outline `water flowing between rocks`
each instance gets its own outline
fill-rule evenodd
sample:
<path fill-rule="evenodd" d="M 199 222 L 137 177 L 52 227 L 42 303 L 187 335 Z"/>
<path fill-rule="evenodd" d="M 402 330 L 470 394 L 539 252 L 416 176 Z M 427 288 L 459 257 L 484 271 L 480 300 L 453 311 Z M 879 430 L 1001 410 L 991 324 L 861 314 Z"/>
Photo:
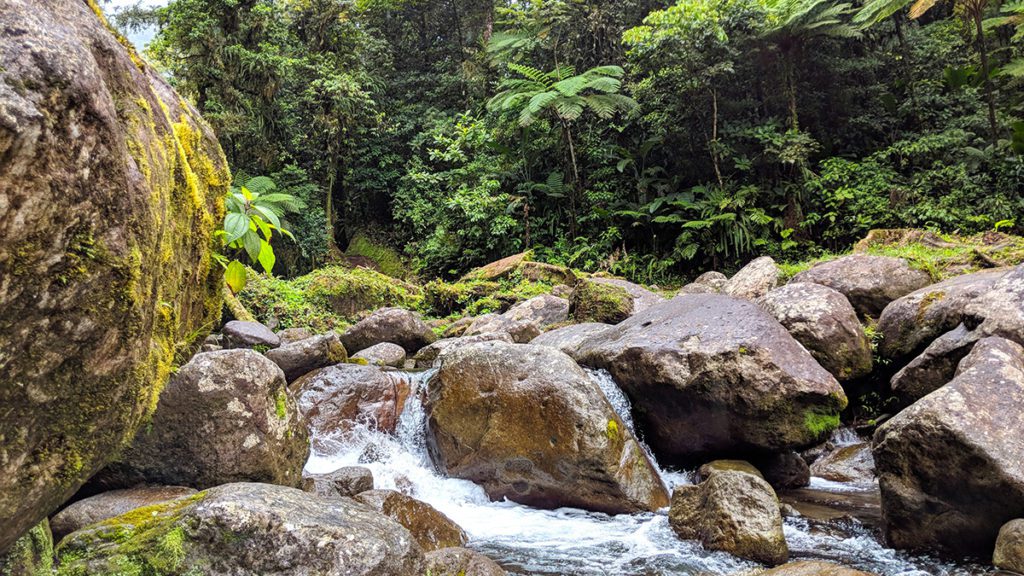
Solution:
<path fill-rule="evenodd" d="M 363 426 L 341 438 L 315 438 L 314 451 L 306 466 L 307 473 L 327 473 L 344 466 L 362 466 L 372 470 L 376 487 L 399 490 L 434 506 L 464 528 L 471 538 L 468 546 L 495 559 L 512 574 L 592 576 L 730 575 L 757 566 L 724 553 L 704 550 L 699 543 L 678 540 L 669 526 L 667 512 L 612 516 L 572 509 L 540 510 L 509 502 L 491 502 L 482 489 L 469 481 L 443 477 L 431 462 L 426 443 L 426 416 L 420 397 L 434 371 L 397 374 L 412 381 L 412 391 L 394 436 Z M 780 495 L 784 501 L 798 501 L 826 513 L 785 519 L 784 531 L 793 558 L 830 560 L 885 576 L 969 576 L 990 573 L 991 569 L 969 563 L 953 564 L 889 549 L 881 544 L 876 521 L 879 515 L 877 486 L 857 486 L 813 478 L 809 488 Z M 589 371 L 627 427 L 633 429 L 629 400 L 606 371 Z M 693 473 L 657 467 L 668 487 L 692 482 Z M 838 430 L 832 441 L 839 446 L 861 441 L 852 430 Z"/>

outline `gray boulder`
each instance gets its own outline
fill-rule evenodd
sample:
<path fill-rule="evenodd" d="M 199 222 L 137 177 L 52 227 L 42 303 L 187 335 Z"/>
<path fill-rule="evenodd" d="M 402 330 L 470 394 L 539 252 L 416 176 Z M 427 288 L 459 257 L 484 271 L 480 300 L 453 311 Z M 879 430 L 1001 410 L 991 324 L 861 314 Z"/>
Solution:
<path fill-rule="evenodd" d="M 997 568 L 1017 573 L 1024 573 L 1024 519 L 1017 519 L 1007 523 L 1000 529 L 993 557 L 993 565 Z"/>
<path fill-rule="evenodd" d="M 330 333 L 287 344 L 275 349 L 267 351 L 265 355 L 282 369 L 288 382 L 292 382 L 298 378 L 316 369 L 347 361 L 347 352 L 336 334 Z"/>
<path fill-rule="evenodd" d="M 301 327 L 297 327 L 293 328 L 289 328 L 279 331 L 277 334 L 281 341 L 281 345 L 285 345 L 290 344 L 311 338 L 316 335 L 309 328 Z"/>
<path fill-rule="evenodd" d="M 962 324 L 956 328 L 934 340 L 922 353 L 894 375 L 891 380 L 890 385 L 893 392 L 904 405 L 909 405 L 941 387 L 954 378 L 959 364 L 981 338 L 978 332 L 970 331 Z"/>
<path fill-rule="evenodd" d="M 632 400 L 637 423 L 656 453 L 668 462 L 683 462 L 714 455 L 747 452 L 776 452 L 806 447 L 822 441 L 839 423 L 839 413 L 848 403 L 840 385 L 778 322 L 753 302 L 720 295 L 684 295 L 644 311 L 581 344 L 578 359 L 588 366 L 607 369 Z"/>
<path fill-rule="evenodd" d="M 417 313 L 398 308 L 385 308 L 375 312 L 370 316 L 351 327 L 341 336 L 341 341 L 349 352 L 356 353 L 379 343 L 388 342 L 401 346 L 410 354 L 437 340 L 436 335 Z"/>
<path fill-rule="evenodd" d="M 532 322 L 542 328 L 555 324 L 566 322 L 569 317 L 569 300 L 546 294 L 521 302 L 501 315 L 511 320 Z"/>
<path fill-rule="evenodd" d="M 221 241 L 213 235 L 223 217 L 223 200 L 232 180 L 215 133 L 157 72 L 121 43 L 86 1 L 4 0 L 0 3 L 0 350 L 0 439 L 0 551 L 5 550 L 75 493 L 86 480 L 109 462 L 150 416 L 156 395 L 165 386 L 179 351 L 199 342 L 220 319 L 222 271 L 212 257 Z"/>
<path fill-rule="evenodd" d="M 782 271 L 771 257 L 761 257 L 750 262 L 725 283 L 721 292 L 730 296 L 752 300 L 759 298 L 776 288 L 780 283 L 782 276 Z"/>
<path fill-rule="evenodd" d="M 515 343 L 528 343 L 541 334 L 541 330 L 537 323 L 529 320 L 515 320 L 499 314 L 487 314 L 476 318 L 465 332 L 463 336 L 476 336 L 484 334 L 507 333 Z"/>
<path fill-rule="evenodd" d="M 186 498 L 147 508 L 144 519 L 129 515 L 116 517 L 69 535 L 59 549 L 60 566 L 70 574 L 186 574 L 198 576 L 243 576 L 255 574 L 315 574 L 325 576 L 418 576 L 423 574 L 423 553 L 406 528 L 364 505 L 344 498 L 322 498 L 296 489 L 262 484 L 226 484 Z"/>
<path fill-rule="evenodd" d="M 1021 433 L 1020 419 L 1024 409 L 1024 348 L 1010 340 L 994 337 L 981 340 L 961 363 L 957 375 L 949 384 L 926 396 L 887 422 L 876 431 L 873 452 L 880 480 L 884 524 L 889 543 L 897 548 L 933 549 L 953 554 L 988 555 L 993 549 L 999 529 L 1011 519 L 1024 517 L 1024 437 Z"/>
<path fill-rule="evenodd" d="M 512 336 L 507 332 L 499 331 L 479 334 L 471 336 L 442 339 L 420 350 L 414 357 L 416 369 L 424 369 L 434 367 L 438 358 L 446 351 L 455 347 L 490 341 L 502 341 L 513 344 Z"/>
<path fill-rule="evenodd" d="M 865 376 L 871 372 L 873 363 L 871 345 L 853 307 L 842 294 L 828 287 L 810 283 L 790 283 L 766 294 L 757 301 L 764 309 L 781 323 L 799 343 L 803 345 L 820 364 L 842 383 Z"/>
<path fill-rule="evenodd" d="M 406 359 L 406 350 L 401 346 L 388 342 L 384 342 L 370 347 L 361 351 L 353 356 L 353 359 L 366 361 L 368 365 L 379 366 L 385 366 L 399 368 L 403 366 Z"/>
<path fill-rule="evenodd" d="M 959 276 L 917 290 L 890 303 L 883 311 L 878 322 L 878 328 L 884 337 L 879 347 L 879 352 L 884 358 L 903 359 L 920 351 L 939 336 L 952 330 L 964 321 L 966 308 L 974 300 L 992 290 L 998 281 L 1007 274 L 1008 269 L 995 269 Z"/>
<path fill-rule="evenodd" d="M 728 282 L 728 277 L 720 272 L 714 271 L 704 272 L 692 282 L 682 287 L 677 295 L 694 294 L 714 294 L 721 293 L 725 288 Z"/>
<path fill-rule="evenodd" d="M 353 497 L 363 492 L 374 489 L 374 478 L 370 469 L 359 466 L 349 466 L 340 468 L 330 473 L 313 475 L 306 477 L 305 490 L 326 497 Z"/>
<path fill-rule="evenodd" d="M 136 509 L 196 494 L 196 490 L 189 487 L 149 485 L 106 492 L 80 500 L 63 509 L 51 519 L 50 525 L 54 538 L 58 542 L 67 535 L 89 525 L 124 514 Z"/>
<path fill-rule="evenodd" d="M 869 485 L 873 483 L 875 478 L 875 466 L 870 443 L 859 443 L 836 447 L 832 450 L 825 453 L 810 466 L 810 471 L 813 476 L 836 482 L 861 485 Z"/>
<path fill-rule="evenodd" d="M 669 515 L 670 525 L 681 539 L 700 541 L 705 548 L 724 551 L 736 556 L 770 565 L 782 564 L 788 560 L 789 553 L 783 530 L 779 501 L 772 487 L 759 476 L 739 470 L 716 470 L 699 485 L 680 485 L 673 490 Z"/>
<path fill-rule="evenodd" d="M 992 290 L 973 300 L 965 310 L 965 324 L 982 336 L 998 336 L 1024 345 L 1024 263 L 1012 269 L 995 283 Z"/>
<path fill-rule="evenodd" d="M 640 444 L 612 408 L 596 383 L 569 357 L 553 348 L 497 342 L 486 342 L 453 349 L 442 356 L 440 370 L 430 382 L 425 406 L 428 417 L 428 445 L 437 465 L 450 476 L 470 480 L 482 486 L 493 500 L 505 499 L 541 508 L 574 507 L 610 513 L 626 513 L 656 510 L 668 504 L 668 493 Z"/>
<path fill-rule="evenodd" d="M 267 327 L 257 322 L 233 320 L 225 325 L 221 331 L 222 339 L 222 345 L 227 348 L 253 348 L 259 346 L 275 349 L 281 344 L 280 337 Z"/>
<path fill-rule="evenodd" d="M 600 323 L 585 323 L 571 325 L 546 332 L 529 342 L 534 345 L 552 347 L 575 358 L 580 346 L 584 341 L 609 329 L 612 325 Z"/>
<path fill-rule="evenodd" d="M 372 427 L 387 432 L 394 432 L 411 390 L 409 380 L 375 366 L 352 364 L 339 364 L 312 372 L 294 382 L 291 387 L 296 396 L 298 409 L 304 417 L 312 436 L 321 439 L 345 433 L 360 425 Z"/>
<path fill-rule="evenodd" d="M 232 482 L 253 481 L 292 486 L 300 485 L 302 470 L 310 452 L 306 428 L 292 396 L 288 393 L 284 376 L 279 367 L 261 354 L 247 348 L 198 354 L 177 372 L 161 395 L 150 426 L 140 432 L 120 460 L 99 475 L 98 485 L 124 489 L 142 482 L 186 486 L 201 489 Z"/>
<path fill-rule="evenodd" d="M 589 278 L 578 281 L 570 298 L 570 313 L 576 322 L 597 322 L 615 324 L 662 301 L 662 297 L 640 286 L 624 280 L 609 278 Z"/>
<path fill-rule="evenodd" d="M 507 572 L 491 559 L 476 552 L 463 548 L 446 548 L 427 553 L 425 559 L 425 570 L 432 576 L 507 576 Z"/>
<path fill-rule="evenodd" d="M 931 277 L 927 272 L 913 268 L 906 260 L 900 258 L 855 254 L 818 264 L 794 277 L 792 282 L 807 282 L 819 284 L 835 289 L 845 296 L 861 316 L 877 318 L 889 303 L 905 295 L 931 284 Z"/>

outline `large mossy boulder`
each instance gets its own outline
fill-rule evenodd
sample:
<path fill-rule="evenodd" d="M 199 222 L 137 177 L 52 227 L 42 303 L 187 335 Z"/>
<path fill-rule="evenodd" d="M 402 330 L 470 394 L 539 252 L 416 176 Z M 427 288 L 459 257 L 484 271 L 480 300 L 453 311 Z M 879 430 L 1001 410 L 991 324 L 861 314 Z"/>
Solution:
<path fill-rule="evenodd" d="M 717 468 L 708 472 L 707 478 L 698 485 L 680 485 L 675 488 L 672 495 L 669 521 L 672 528 L 680 538 L 700 541 L 707 549 L 724 551 L 736 556 L 770 565 L 782 564 L 788 560 L 789 552 L 784 535 L 778 498 L 772 488 L 760 475 L 740 469 Z"/>
<path fill-rule="evenodd" d="M 581 280 L 576 284 L 570 298 L 570 313 L 576 322 L 594 322 L 615 324 L 662 301 L 663 298 L 639 285 L 620 279 L 595 277 Z"/>
<path fill-rule="evenodd" d="M 507 572 L 491 559 L 476 552 L 463 548 L 446 548 L 427 553 L 425 557 L 425 563 L 426 573 L 432 576 L 507 576 Z"/>
<path fill-rule="evenodd" d="M 820 364 L 841 382 L 857 379 L 870 373 L 873 365 L 871 343 L 852 306 L 841 293 L 825 286 L 809 283 L 790 283 L 767 293 L 756 301 L 783 325 L 798 342 L 803 345 Z"/>
<path fill-rule="evenodd" d="M 314 574 L 325 576 L 422 576 L 423 553 L 405 528 L 374 510 L 350 499 L 321 497 L 291 488 L 262 484 L 239 483 L 219 486 L 193 496 L 140 509 L 91 526 L 70 535 L 57 547 L 62 574 L 130 574 L 216 576 L 264 574 Z"/>
<path fill-rule="evenodd" d="M 1024 436 L 1021 432 L 1021 416 L 1024 412 L 1024 348 L 1009 340 L 993 337 L 981 340 L 961 363 L 956 378 L 945 386 L 923 398 L 887 422 L 875 432 L 873 453 L 880 480 L 883 518 L 888 542 L 896 548 L 940 550 L 949 554 L 986 556 L 992 552 L 1000 527 L 1011 519 L 1024 517 Z"/>
<path fill-rule="evenodd" d="M 926 271 L 913 268 L 908 261 L 900 258 L 859 254 L 855 254 L 818 264 L 796 275 L 791 281 L 816 283 L 835 289 L 845 296 L 861 316 L 877 318 L 889 303 L 905 295 L 929 285 L 933 281 Z"/>
<path fill-rule="evenodd" d="M 197 490 L 188 487 L 151 485 L 143 485 L 136 487 L 106 492 L 79 500 L 65 508 L 51 518 L 50 525 L 55 540 L 59 542 L 65 536 L 89 525 L 144 507 L 195 494 Z"/>
<path fill-rule="evenodd" d="M 803 448 L 823 441 L 839 423 L 839 414 L 848 402 L 839 383 L 773 318 L 753 302 L 720 295 L 692 294 L 680 296 L 651 308 L 583 342 L 577 357 L 583 364 L 608 370 L 632 400 L 637 423 L 658 456 L 669 462 L 690 462 L 701 458 L 746 453 L 768 453 Z"/>
<path fill-rule="evenodd" d="M 223 216 L 223 199 L 231 182 L 226 162 L 213 132 L 168 84 L 110 31 L 92 2 L 55 0 L 1 0 L 0 5 L 0 351 L 0 406 L 17 407 L 0 418 L 0 550 L 5 549 L 75 492 L 84 481 L 107 463 L 151 412 L 179 354 L 218 321 L 221 305 L 221 272 L 210 256 L 221 241 L 213 235 Z"/>
<path fill-rule="evenodd" d="M 656 510 L 668 504 L 668 494 L 656 471 L 637 440 L 615 412 L 597 384 L 569 357 L 553 348 L 488 341 L 451 350 L 442 355 L 440 370 L 430 382 L 425 406 L 428 417 L 428 446 L 441 469 L 451 476 L 470 480 L 482 486 L 493 500 L 505 499 L 541 508 L 573 507 L 610 513 L 627 513 Z"/>
<path fill-rule="evenodd" d="M 309 454 L 308 435 L 295 401 L 288 393 L 283 372 L 271 361 L 254 350 L 238 349 L 198 354 L 175 374 L 163 392 L 151 422 L 141 431 L 119 460 L 95 479 L 96 485 L 123 488 L 142 482 L 191 487 L 201 489 L 232 482 L 262 482 L 292 486 L 300 486 L 302 470 Z"/>

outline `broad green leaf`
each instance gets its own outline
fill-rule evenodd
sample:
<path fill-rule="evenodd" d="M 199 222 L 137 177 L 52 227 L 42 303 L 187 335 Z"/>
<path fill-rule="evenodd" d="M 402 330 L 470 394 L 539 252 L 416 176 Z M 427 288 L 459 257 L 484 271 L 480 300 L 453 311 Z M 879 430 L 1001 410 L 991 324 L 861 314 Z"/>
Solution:
<path fill-rule="evenodd" d="M 267 242 L 261 240 L 261 247 L 259 253 L 259 263 L 267 274 L 272 274 L 272 272 L 276 259 L 272 246 Z"/>
<path fill-rule="evenodd" d="M 262 241 L 254 231 L 248 231 L 242 238 L 244 249 L 252 262 L 257 262 L 259 255 Z"/>
<path fill-rule="evenodd" d="M 242 237 L 250 231 L 250 224 L 249 219 L 245 214 L 234 212 L 230 212 L 225 218 L 224 229 L 227 234 L 227 238 L 225 240 L 226 244 L 231 244 Z"/>
<path fill-rule="evenodd" d="M 243 290 L 247 281 L 246 267 L 242 263 L 237 260 L 233 260 L 227 267 L 225 273 L 225 281 L 233 293 L 237 294 Z"/>

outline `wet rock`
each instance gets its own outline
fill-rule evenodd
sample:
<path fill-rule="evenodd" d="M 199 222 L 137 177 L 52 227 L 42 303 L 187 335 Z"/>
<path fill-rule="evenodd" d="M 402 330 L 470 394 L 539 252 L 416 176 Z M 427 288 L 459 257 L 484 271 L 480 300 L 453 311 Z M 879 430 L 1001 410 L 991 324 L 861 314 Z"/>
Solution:
<path fill-rule="evenodd" d="M 937 338 L 917 357 L 893 376 L 890 383 L 892 391 L 904 405 L 909 405 L 941 387 L 954 378 L 960 361 L 968 354 L 981 337 L 977 332 L 970 331 L 962 324 L 955 329 Z"/>
<path fill-rule="evenodd" d="M 69 535 L 63 542 L 59 552 L 61 567 L 70 574 L 188 574 L 198 576 L 240 576 L 248 574 L 316 574 L 326 576 L 390 576 L 423 574 L 423 553 L 406 529 L 380 513 L 350 499 L 319 497 L 296 489 L 262 484 L 228 484 L 185 498 L 116 517 Z"/>
<path fill-rule="evenodd" d="M 535 322 L 523 320 L 516 320 L 497 314 L 486 314 L 475 319 L 465 332 L 464 336 L 477 336 L 483 334 L 506 333 L 517 343 L 528 343 L 541 334 L 540 328 Z"/>
<path fill-rule="evenodd" d="M 437 340 L 436 335 L 417 313 L 398 308 L 383 308 L 351 327 L 340 338 L 347 351 L 359 352 L 379 343 L 388 342 L 401 346 L 409 353 L 414 353 L 423 347 Z"/>
<path fill-rule="evenodd" d="M 879 318 L 878 327 L 883 336 L 878 352 L 885 358 L 898 359 L 910 356 L 918 352 L 939 336 L 952 330 L 964 321 L 966 307 L 976 299 L 993 289 L 996 283 L 1007 274 L 1008 269 L 995 269 L 959 276 L 917 290 L 890 303 Z"/>
<path fill-rule="evenodd" d="M 849 483 L 861 485 L 871 484 L 875 477 L 875 466 L 870 443 L 860 443 L 837 447 L 833 450 L 825 453 L 811 465 L 810 470 L 813 476 L 836 482 Z"/>
<path fill-rule="evenodd" d="M 356 500 L 383 514 L 405 527 L 412 535 L 421 549 L 425 552 L 465 545 L 468 538 L 464 531 L 448 517 L 429 505 L 399 492 L 391 490 L 372 490 L 363 492 L 355 496 Z"/>
<path fill-rule="evenodd" d="M 387 343 L 381 343 L 370 347 L 354 355 L 353 359 L 366 361 L 368 365 L 381 366 L 387 366 L 400 368 L 404 365 L 406 358 L 406 350 L 397 344 Z"/>
<path fill-rule="evenodd" d="M 514 321 L 524 321 L 531 322 L 542 328 L 567 321 L 569 317 L 569 300 L 549 295 L 541 295 L 515 305 L 501 316 Z"/>
<path fill-rule="evenodd" d="M 779 502 L 770 485 L 759 476 L 736 470 L 721 470 L 713 473 L 699 485 L 678 485 L 673 492 L 669 514 L 670 525 L 681 539 L 700 541 L 707 549 L 724 551 L 739 557 L 771 565 L 783 564 L 788 559 L 789 551 L 784 537 Z"/>
<path fill-rule="evenodd" d="M 138 64 L 85 1 L 4 0 L 0 15 L 0 215 L 0 400 L 5 412 L 0 419 L 0 550 L 6 549 L 72 495 L 116 454 L 150 416 L 153 398 L 166 383 L 177 353 L 220 322 L 222 271 L 211 256 L 221 243 L 213 234 L 223 218 L 223 199 L 230 185 L 229 168 L 213 131 L 152 67 Z"/>
<path fill-rule="evenodd" d="M 763 476 L 759 470 L 747 461 L 739 460 L 715 460 L 701 466 L 697 471 L 696 482 L 700 483 L 708 479 L 712 475 L 718 472 L 727 472 L 729 471 L 746 473 L 763 479 Z"/>
<path fill-rule="evenodd" d="M 1018 573 L 1024 573 L 1024 520 L 1016 519 L 1005 524 L 999 531 L 993 556 L 993 565 L 1000 569 Z"/>
<path fill-rule="evenodd" d="M 684 295 L 652 308 L 582 343 L 578 358 L 587 365 L 608 370 L 633 402 L 637 423 L 655 452 L 667 462 L 684 462 L 717 454 L 778 452 L 810 446 L 825 439 L 839 423 L 839 413 L 846 405 L 846 398 L 838 382 L 776 321 L 753 302 L 720 295 Z"/>
<path fill-rule="evenodd" d="M 927 272 L 912 268 L 906 260 L 900 258 L 856 254 L 818 264 L 794 277 L 792 282 L 808 282 L 824 285 L 834 289 L 846 296 L 850 303 L 861 316 L 877 318 L 889 303 L 901 297 L 931 284 L 931 278 Z"/>
<path fill-rule="evenodd" d="M 238 349 L 198 354 L 175 374 L 161 395 L 150 426 L 139 433 L 120 461 L 102 473 L 98 483 L 113 488 L 131 487 L 141 482 L 204 488 L 237 481 L 254 481 L 291 486 L 300 485 L 302 470 L 309 453 L 307 430 L 292 398 L 288 393 L 283 373 L 276 364 L 253 350 Z"/>
<path fill-rule="evenodd" d="M 228 348 L 253 348 L 257 347 L 276 348 L 281 344 L 280 337 L 267 327 L 257 322 L 233 320 L 227 323 L 221 331 L 223 345 Z"/>
<path fill-rule="evenodd" d="M 809 486 L 811 473 L 808 465 L 800 455 L 791 451 L 768 456 L 756 458 L 755 463 L 768 483 L 776 490 L 788 490 Z"/>
<path fill-rule="evenodd" d="M 809 283 L 790 283 L 768 293 L 757 301 L 764 309 L 781 323 L 799 343 L 803 345 L 820 364 L 841 382 L 848 381 L 865 376 L 872 371 L 872 355 L 871 344 L 852 306 L 842 294 L 826 286 Z"/>
<path fill-rule="evenodd" d="M 281 346 L 264 354 L 281 368 L 285 375 L 287 381 L 291 382 L 312 371 L 320 368 L 346 361 L 347 357 L 347 352 L 336 334 L 332 333 L 310 338 Z"/>
<path fill-rule="evenodd" d="M 306 478 L 307 483 L 306 490 L 325 497 L 353 497 L 363 492 L 374 489 L 374 478 L 370 469 L 358 466 L 341 467 L 331 473 L 311 475 Z"/>
<path fill-rule="evenodd" d="M 505 576 L 508 574 L 497 563 L 483 555 L 464 548 L 446 548 L 426 553 L 425 570 L 432 576 Z"/>
<path fill-rule="evenodd" d="M 315 335 L 311 329 L 302 327 L 298 327 L 294 328 L 290 328 L 279 331 L 277 334 L 280 339 L 282 346 L 285 345 L 294 343 L 314 337 Z"/>
<path fill-rule="evenodd" d="M 749 263 L 726 282 L 721 291 L 723 293 L 730 296 L 752 300 L 762 297 L 780 284 L 782 273 L 772 257 L 760 257 Z"/>
<path fill-rule="evenodd" d="M 489 342 L 457 348 L 443 355 L 440 369 L 430 383 L 425 407 L 428 415 L 428 443 L 436 463 L 451 476 L 471 480 L 482 486 L 493 500 L 505 499 L 541 508 L 574 507 L 610 513 L 628 513 L 661 508 L 669 502 L 667 492 L 638 442 L 614 411 L 595 382 L 565 354 L 548 347 Z"/>
<path fill-rule="evenodd" d="M 761 573 L 761 576 L 877 576 L 873 574 L 853 569 L 829 562 L 819 561 L 800 561 L 786 564 L 770 570 Z"/>
<path fill-rule="evenodd" d="M 375 366 L 352 364 L 340 364 L 315 371 L 299 379 L 291 385 L 297 399 L 298 409 L 306 420 L 311 436 L 322 439 L 349 431 L 359 425 L 365 425 L 387 432 L 394 432 L 410 392 L 410 383 L 406 379 Z"/>
<path fill-rule="evenodd" d="M 623 280 L 607 278 L 591 278 L 582 280 L 576 284 L 570 302 L 570 313 L 576 322 L 594 322 L 615 324 L 662 301 L 661 297 L 638 285 Z"/>
<path fill-rule="evenodd" d="M 950 383 L 920 400 L 881 426 L 875 434 L 873 454 L 879 475 L 886 534 L 890 544 L 898 548 L 938 550 L 953 554 L 988 555 L 993 548 L 1000 527 L 1009 520 L 1024 516 L 1024 436 L 1020 432 L 1020 416 L 1024 411 L 1024 348 L 1008 340 L 993 337 L 981 340 L 961 363 L 957 375 Z"/>
<path fill-rule="evenodd" d="M 608 324 L 598 323 L 584 323 L 571 325 L 546 332 L 531 341 L 531 344 L 555 348 L 572 357 L 577 353 L 581 344 L 587 339 L 601 333 L 612 326 Z"/>
<path fill-rule="evenodd" d="M 50 526 L 55 539 L 58 542 L 67 535 L 89 525 L 118 516 L 139 508 L 195 494 L 196 489 L 178 486 L 157 486 L 143 486 L 106 492 L 80 500 L 63 509 L 51 519 Z"/>
<path fill-rule="evenodd" d="M 481 342 L 496 341 L 513 342 L 512 336 L 503 331 L 499 331 L 458 338 L 448 338 L 440 340 L 420 350 L 414 358 L 416 369 L 424 369 L 433 367 L 441 354 L 448 350 L 459 346 L 463 346 Z"/>
<path fill-rule="evenodd" d="M 972 301 L 965 310 L 965 324 L 982 336 L 998 336 L 1024 345 L 1024 263 L 1012 269 L 996 283 L 990 291 Z"/>
<path fill-rule="evenodd" d="M 5 552 L 0 553 L 0 573 L 4 576 L 42 576 L 51 574 L 54 562 L 54 542 L 48 522 L 44 520 L 15 541 L 13 545 Z"/>

